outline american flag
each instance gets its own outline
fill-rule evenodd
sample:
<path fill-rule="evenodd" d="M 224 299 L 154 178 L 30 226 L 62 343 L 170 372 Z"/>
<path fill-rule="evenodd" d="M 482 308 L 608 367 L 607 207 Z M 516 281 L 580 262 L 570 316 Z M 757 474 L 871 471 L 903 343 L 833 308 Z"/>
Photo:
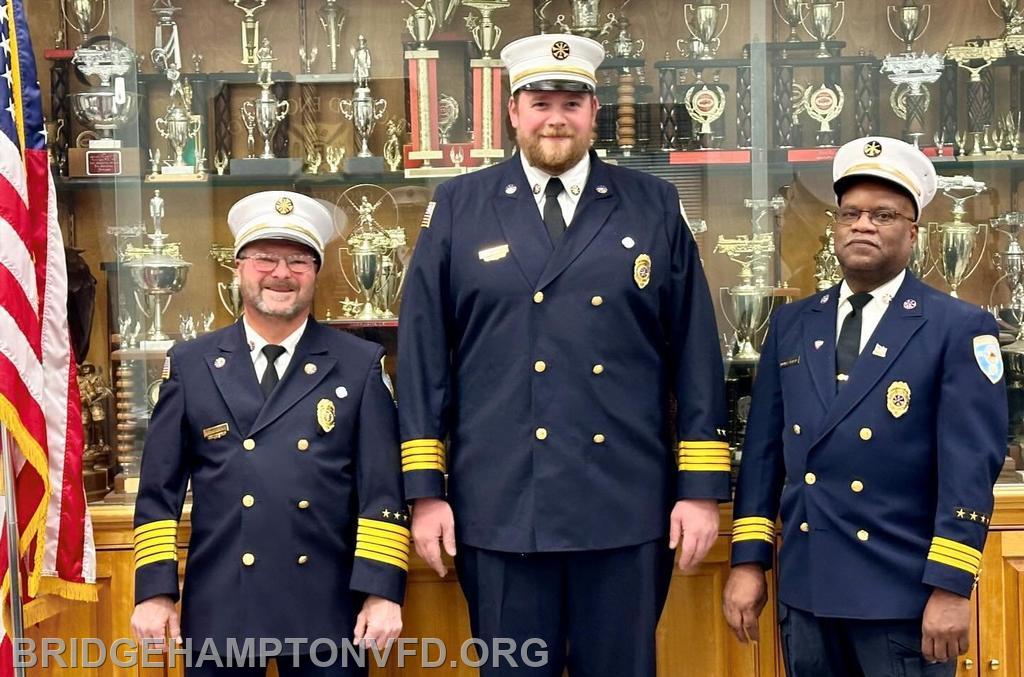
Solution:
<path fill-rule="evenodd" d="M 29 626 L 40 619 L 42 598 L 52 593 L 70 599 L 95 600 L 95 551 L 82 480 L 83 432 L 78 388 L 67 319 L 67 276 L 53 181 L 49 169 L 39 86 L 23 0 L 0 0 L 0 421 L 14 437 L 15 493 L 19 525 L 25 623 Z M 10 583 L 6 528 L 0 541 L 0 572 L 4 572 L 0 592 L 6 606 Z M 0 654 L 0 676 L 10 671 L 9 638 L 4 630 Z"/>

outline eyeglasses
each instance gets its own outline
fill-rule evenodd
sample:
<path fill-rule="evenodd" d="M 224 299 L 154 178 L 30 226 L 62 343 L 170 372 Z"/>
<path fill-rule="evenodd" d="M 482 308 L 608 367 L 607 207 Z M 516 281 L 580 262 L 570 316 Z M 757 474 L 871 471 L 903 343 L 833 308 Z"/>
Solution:
<path fill-rule="evenodd" d="M 262 253 L 256 253 L 248 255 L 236 257 L 240 260 L 250 260 L 256 271 L 262 273 L 270 273 L 277 269 L 280 262 L 284 261 L 291 272 L 302 274 L 312 272 L 316 263 L 315 257 L 299 254 L 284 256 Z"/>
<path fill-rule="evenodd" d="M 842 208 L 837 211 L 835 215 L 836 223 L 844 226 L 848 226 L 852 225 L 858 221 L 862 213 L 867 213 L 871 222 L 877 227 L 885 227 L 890 226 L 896 223 L 898 219 L 905 219 L 912 222 L 914 220 L 892 209 L 884 208 L 879 208 L 871 210 L 851 208 Z"/>

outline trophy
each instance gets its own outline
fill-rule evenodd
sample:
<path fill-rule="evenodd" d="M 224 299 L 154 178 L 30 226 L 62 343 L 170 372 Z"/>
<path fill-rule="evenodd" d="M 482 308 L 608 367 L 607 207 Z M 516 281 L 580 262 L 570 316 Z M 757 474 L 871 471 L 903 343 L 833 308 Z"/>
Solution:
<path fill-rule="evenodd" d="M 938 269 L 949 287 L 951 296 L 958 297 L 958 290 L 964 280 L 974 272 L 983 257 L 985 244 L 987 240 L 987 228 L 982 246 L 982 250 L 972 266 L 971 263 L 979 232 L 986 224 L 974 225 L 964 221 L 965 212 L 964 203 L 969 199 L 975 197 L 986 189 L 986 184 L 964 175 L 950 177 L 938 176 L 938 190 L 955 203 L 952 210 L 953 220 L 942 224 L 929 224 L 938 235 L 940 250 L 936 263 Z"/>
<path fill-rule="evenodd" d="M 964 135 L 969 134 L 973 141 L 973 147 L 970 156 L 984 156 L 983 144 L 984 126 L 991 121 L 986 118 L 991 109 L 993 98 L 993 93 L 981 77 L 982 71 L 1000 58 L 1006 56 L 1006 46 L 1004 41 L 979 42 L 975 41 L 962 45 L 950 46 L 945 49 L 945 57 L 956 62 L 958 66 L 968 71 L 970 75 L 967 93 L 968 130 Z M 961 154 L 966 145 L 966 141 L 960 144 Z"/>
<path fill-rule="evenodd" d="M 1007 38 L 1015 37 L 1024 34 L 1024 13 L 1019 6 L 1021 0 L 989 0 L 989 6 L 992 11 L 1004 21 L 1004 31 L 1002 37 Z"/>
<path fill-rule="evenodd" d="M 358 37 L 358 47 L 354 47 L 350 48 L 350 53 L 353 59 L 353 69 L 355 84 L 356 88 L 368 88 L 371 71 L 371 54 L 365 36 L 361 34 Z"/>
<path fill-rule="evenodd" d="M 82 44 L 89 41 L 91 32 L 98 28 L 103 19 L 106 9 L 106 0 L 61 0 L 60 6 L 62 14 L 65 20 L 82 35 Z M 70 13 L 68 9 L 69 3 L 71 7 Z"/>
<path fill-rule="evenodd" d="M 182 87 L 179 71 L 172 64 L 167 63 L 166 74 L 173 84 L 171 92 L 171 101 L 164 116 L 157 118 L 154 122 L 157 131 L 161 137 L 168 141 L 171 153 L 170 164 L 159 168 L 161 177 L 166 180 L 172 177 L 187 179 L 205 179 L 203 151 L 201 147 L 201 117 L 191 113 L 192 90 L 187 81 Z M 195 155 L 193 165 L 186 164 L 185 159 L 186 146 L 190 140 L 194 141 Z M 155 170 L 149 178 L 157 178 Z M 154 164 L 159 165 L 159 161 L 155 158 Z"/>
<path fill-rule="evenodd" d="M 174 20 L 174 14 L 182 10 L 172 5 L 172 0 L 155 0 L 150 10 L 156 17 L 154 40 L 154 47 L 151 54 L 157 72 L 161 72 L 171 66 L 179 71 L 182 67 L 178 27 Z"/>
<path fill-rule="evenodd" d="M 820 147 L 828 147 L 833 145 L 832 132 L 830 122 L 838 117 L 842 110 L 845 100 L 844 92 L 838 84 L 834 84 L 834 89 L 824 84 L 815 90 L 808 86 L 804 91 L 803 106 L 808 116 L 818 122 L 817 142 Z"/>
<path fill-rule="evenodd" d="M 887 74 L 895 86 L 890 97 L 890 104 L 897 116 L 906 121 L 907 125 L 903 135 L 917 147 L 920 147 L 920 138 L 924 133 L 924 118 L 930 102 L 930 95 L 925 85 L 934 83 L 940 78 L 945 67 L 944 57 L 941 53 L 917 55 L 909 52 L 904 54 L 885 56 L 880 71 Z"/>
<path fill-rule="evenodd" d="M 390 119 L 387 124 L 387 139 L 384 146 L 384 158 L 391 172 L 397 172 L 403 156 L 402 155 L 400 135 L 404 130 L 407 123 L 404 119 Z"/>
<path fill-rule="evenodd" d="M 173 295 L 184 287 L 191 263 L 184 261 L 165 241 L 168 236 L 162 231 L 162 221 L 164 214 L 164 201 L 158 189 L 150 202 L 150 213 L 154 228 L 153 233 L 147 233 L 146 237 L 150 242 L 149 246 L 139 250 L 136 257 L 128 261 L 126 265 L 136 286 L 135 298 L 140 311 L 151 321 L 150 330 L 146 333 L 143 348 L 159 348 L 168 347 L 169 337 L 164 331 L 162 318 Z M 146 297 L 145 302 L 140 293 Z"/>
<path fill-rule="evenodd" d="M 692 37 L 702 45 L 699 58 L 704 60 L 713 59 L 721 45 L 720 36 L 725 30 L 729 17 L 729 4 L 714 5 L 714 0 L 699 0 L 696 6 L 690 3 L 684 4 L 684 18 L 685 24 Z M 724 11 L 724 17 L 719 28 L 719 17 Z"/>
<path fill-rule="evenodd" d="M 684 105 L 691 118 L 700 125 L 697 132 L 700 148 L 704 150 L 712 148 L 712 131 L 711 124 L 723 114 L 725 107 L 725 94 L 721 87 L 714 85 L 710 89 L 707 84 L 702 84 L 699 88 L 695 85 L 688 90 L 684 99 Z"/>
<path fill-rule="evenodd" d="M 231 273 L 231 283 L 217 282 L 218 296 L 222 305 L 232 318 L 236 319 L 242 314 L 244 309 L 239 279 L 236 273 L 234 249 L 230 246 L 218 245 L 214 244 L 210 247 L 209 256 L 224 269 Z"/>
<path fill-rule="evenodd" d="M 247 159 L 255 159 L 255 133 L 256 127 L 255 104 L 250 101 L 245 101 L 240 107 L 240 113 L 242 121 L 247 133 L 246 141 Z"/>
<path fill-rule="evenodd" d="M 931 5 L 921 6 L 917 4 L 918 0 L 904 0 L 900 7 L 891 5 L 887 7 L 887 20 L 891 31 L 896 38 L 904 43 L 905 54 L 913 54 L 913 43 L 923 35 L 929 25 L 931 16 Z M 926 11 L 927 15 L 922 25 L 922 16 Z"/>
<path fill-rule="evenodd" d="M 254 72 L 258 63 L 257 56 L 257 47 L 260 43 L 259 28 L 259 22 L 255 15 L 266 5 L 267 0 L 227 0 L 243 13 L 241 46 L 242 44 L 242 65 L 246 66 L 247 72 Z"/>
<path fill-rule="evenodd" d="M 842 280 L 843 274 L 837 257 L 835 253 L 835 240 L 834 236 L 835 214 L 832 210 L 825 210 L 828 217 L 824 234 L 818 239 L 822 246 L 814 256 L 815 268 L 814 275 L 816 282 L 816 291 L 823 291 L 830 288 Z"/>
<path fill-rule="evenodd" d="M 915 276 L 922 279 L 930 273 L 935 264 L 931 251 L 931 240 L 932 230 L 928 224 L 919 224 L 916 240 L 912 249 L 908 267 Z"/>
<path fill-rule="evenodd" d="M 470 157 L 480 159 L 485 166 L 504 157 L 504 152 L 500 145 L 500 132 L 502 128 L 504 111 L 501 88 L 502 61 L 493 57 L 493 51 L 501 38 L 502 29 L 493 22 L 492 14 L 497 10 L 508 7 L 511 0 L 466 0 L 463 4 L 481 13 L 478 21 L 474 15 L 466 16 L 466 25 L 481 53 L 480 58 L 469 60 L 473 85 L 473 110 L 480 113 L 474 116 L 473 147 L 470 151 Z"/>
<path fill-rule="evenodd" d="M 398 251 L 406 246 L 405 231 L 397 225 L 398 207 L 390 193 L 381 187 L 368 184 L 361 184 L 345 190 L 339 202 L 344 201 L 341 209 L 355 218 L 356 225 L 346 239 L 347 246 L 339 249 L 338 254 L 344 278 L 352 289 L 363 296 L 362 301 L 345 298 L 342 302 L 343 313 L 350 319 L 365 320 L 393 319 L 395 315 L 390 308 L 398 300 L 405 272 L 400 266 Z M 387 228 L 377 219 L 377 213 L 385 201 L 389 201 L 395 225 Z M 351 257 L 355 282 L 349 277 L 342 255 L 343 251 Z M 368 194 L 379 193 L 379 198 L 371 202 Z"/>
<path fill-rule="evenodd" d="M 992 257 L 996 267 L 1003 275 L 996 284 L 1005 280 L 1010 292 L 1010 303 L 1000 313 L 1000 318 L 1019 328 L 1024 326 L 1024 250 L 1020 243 L 1020 234 L 1024 225 L 1024 212 L 1010 212 L 991 220 L 992 228 L 1008 237 L 1007 250 L 993 253 Z"/>
<path fill-rule="evenodd" d="M 786 42 L 800 42 L 798 30 L 806 15 L 807 2 L 803 0 L 774 0 L 774 5 L 777 12 L 784 21 L 789 26 L 790 32 Z"/>
<path fill-rule="evenodd" d="M 599 7 L 600 0 L 570 0 L 571 12 L 571 25 L 567 24 L 565 15 L 561 14 L 557 15 L 554 26 L 563 32 L 593 38 L 607 34 L 612 26 L 611 22 L 600 24 L 601 14 Z"/>
<path fill-rule="evenodd" d="M 845 0 L 834 1 L 830 0 L 814 0 L 810 5 L 810 10 L 805 16 L 802 24 L 812 39 L 819 43 L 819 50 L 816 55 L 819 58 L 830 58 L 825 44 L 837 34 L 845 18 Z M 837 7 L 841 10 L 838 22 L 834 21 Z M 807 25 L 810 18 L 810 26 Z"/>
<path fill-rule="evenodd" d="M 340 172 L 341 164 L 345 157 L 346 152 L 344 147 L 326 146 L 325 149 L 325 159 L 328 165 L 329 173 L 335 174 Z"/>
<path fill-rule="evenodd" d="M 337 0 L 324 0 L 324 4 L 318 13 L 320 23 L 327 36 L 327 42 L 330 61 L 330 73 L 338 73 L 338 50 L 341 32 L 346 20 L 346 15 L 344 11 L 339 5 Z"/>
<path fill-rule="evenodd" d="M 774 248 L 773 236 L 771 232 L 733 237 L 720 236 L 713 252 L 724 254 L 731 260 L 741 266 L 739 285 L 720 289 L 720 299 L 726 319 L 736 334 L 730 349 L 730 362 L 756 365 L 760 355 L 753 343 L 768 320 L 772 305 L 772 289 L 763 278 L 754 276 L 755 268 L 764 270 Z"/>
<path fill-rule="evenodd" d="M 258 80 L 261 90 L 258 98 L 254 100 L 247 100 L 242 105 L 242 116 L 248 132 L 249 128 L 249 121 L 253 120 L 264 142 L 264 147 L 260 159 L 276 159 L 272 146 L 272 139 L 279 125 L 286 117 L 290 109 L 290 102 L 278 100 L 271 90 L 274 83 L 271 77 L 272 62 L 275 60 L 268 39 L 264 38 L 262 46 L 259 50 L 259 76 Z"/>
<path fill-rule="evenodd" d="M 411 162 L 422 163 L 422 167 L 410 167 L 406 164 L 406 177 L 418 174 L 430 174 L 436 170 L 430 166 L 432 161 L 444 158 L 439 146 L 436 122 L 432 119 L 436 109 L 431 106 L 437 99 L 437 63 L 439 56 L 438 50 L 428 49 L 427 45 L 438 23 L 429 0 L 424 0 L 422 6 L 417 6 L 409 0 L 404 0 L 415 12 L 406 18 L 406 28 L 417 44 L 415 49 L 406 51 L 404 56 L 407 64 L 407 76 L 411 118 L 411 140 L 407 158 Z"/>
<path fill-rule="evenodd" d="M 137 110 L 137 93 L 126 91 L 125 76 L 135 65 L 135 54 L 127 47 L 108 43 L 76 48 L 72 61 L 84 78 L 98 78 L 98 84 L 85 91 L 68 95 L 73 114 L 77 122 L 91 131 L 94 138 L 86 141 L 81 134 L 77 143 L 84 148 L 69 149 L 70 174 L 74 176 L 119 175 L 127 171 L 138 172 L 138 157 L 130 153 L 122 158 L 121 141 L 114 138 L 114 133 L 133 118 Z"/>
<path fill-rule="evenodd" d="M 375 126 L 376 121 L 382 118 L 387 108 L 387 102 L 383 99 L 373 100 L 368 87 L 357 87 L 353 99 L 339 101 L 339 107 L 341 112 L 347 120 L 352 121 L 355 129 L 359 144 L 359 151 L 356 158 L 350 159 L 347 164 L 347 171 L 354 173 L 378 173 L 384 170 L 382 159 L 373 155 L 369 148 L 369 138 Z"/>

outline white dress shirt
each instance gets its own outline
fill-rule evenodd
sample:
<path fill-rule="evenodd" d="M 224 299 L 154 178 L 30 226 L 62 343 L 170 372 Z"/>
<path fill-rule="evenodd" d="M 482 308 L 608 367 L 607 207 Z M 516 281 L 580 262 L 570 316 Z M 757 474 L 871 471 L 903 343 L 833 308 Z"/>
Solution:
<path fill-rule="evenodd" d="M 562 181 L 564 189 L 558 198 L 566 226 L 569 226 L 589 175 L 590 161 L 589 153 L 585 153 L 582 159 L 575 165 L 557 177 Z M 520 156 L 527 179 L 542 217 L 546 200 L 545 191 L 548 181 L 552 176 L 529 164 L 524 154 L 520 152 Z"/>
<path fill-rule="evenodd" d="M 243 324 L 248 345 L 258 381 L 262 380 L 263 375 L 267 367 L 267 359 L 261 349 L 270 343 L 262 337 L 254 330 L 243 316 Z M 305 330 L 308 323 L 308 317 L 300 327 L 287 337 L 280 344 L 286 351 L 274 362 L 279 378 L 283 377 L 294 353 L 295 349 Z"/>
<path fill-rule="evenodd" d="M 906 270 L 904 269 L 895 277 L 871 291 L 872 298 L 863 308 L 859 352 L 862 352 L 892 300 L 899 290 L 905 278 Z M 840 286 L 836 325 L 836 337 L 837 343 L 843 322 L 852 309 L 849 298 L 854 293 L 844 280 Z"/>

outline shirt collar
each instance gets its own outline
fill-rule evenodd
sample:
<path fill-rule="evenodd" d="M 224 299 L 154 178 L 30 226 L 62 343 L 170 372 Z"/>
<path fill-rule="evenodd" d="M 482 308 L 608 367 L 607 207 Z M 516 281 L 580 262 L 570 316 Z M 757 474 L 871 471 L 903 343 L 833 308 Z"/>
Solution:
<path fill-rule="evenodd" d="M 559 176 L 565 188 L 565 193 L 573 203 L 577 203 L 586 183 L 589 174 L 590 164 L 590 157 L 589 152 L 584 154 L 580 161 Z M 524 154 L 520 152 L 520 157 L 526 177 L 535 198 L 539 202 L 548 181 L 553 176 L 529 164 Z"/>
<path fill-rule="evenodd" d="M 255 331 L 247 321 L 243 314 L 243 324 L 247 342 L 254 360 L 259 356 L 264 346 L 270 343 Z M 285 350 L 289 358 L 294 354 L 295 349 L 305 330 L 308 324 L 308 316 L 305 321 L 291 334 L 283 340 L 280 344 Z"/>
<path fill-rule="evenodd" d="M 882 302 L 886 307 L 898 292 L 906 276 L 906 269 L 902 269 L 895 277 L 871 290 L 872 302 L 877 300 Z M 839 307 L 841 307 L 853 293 L 844 278 L 841 286 L 839 296 Z"/>

